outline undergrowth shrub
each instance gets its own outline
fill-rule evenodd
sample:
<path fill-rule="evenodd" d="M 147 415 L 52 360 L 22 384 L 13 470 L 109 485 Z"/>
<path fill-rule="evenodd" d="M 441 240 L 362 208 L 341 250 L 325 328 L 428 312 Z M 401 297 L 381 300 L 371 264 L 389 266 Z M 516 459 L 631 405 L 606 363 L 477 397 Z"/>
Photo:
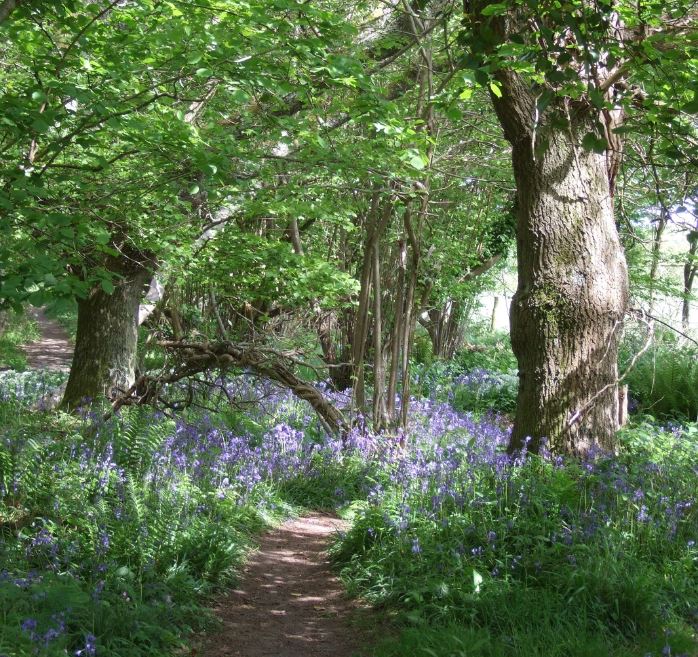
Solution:
<path fill-rule="evenodd" d="M 450 399 L 451 403 L 457 410 L 479 412 L 493 411 L 503 413 L 513 413 L 516 408 L 516 400 L 518 389 L 518 377 L 514 372 L 502 373 L 475 369 L 454 379 Z"/>
<path fill-rule="evenodd" d="M 343 484 L 350 495 L 359 495 L 365 463 L 353 455 L 362 437 L 350 438 L 349 450 L 343 453 L 340 441 L 318 442 L 294 427 L 310 423 L 308 409 L 275 388 L 247 389 L 254 384 L 245 378 L 232 382 L 230 392 L 244 398 L 263 397 L 263 404 L 250 411 L 250 422 L 231 430 L 235 417 L 192 411 L 172 419 L 146 408 L 127 408 L 106 423 L 95 417 L 78 418 L 38 411 L 60 377 L 48 378 L 29 373 L 5 378 L 0 409 L 0 654 L 9 657 L 119 656 L 138 657 L 176 654 L 189 632 L 206 624 L 206 595 L 232 579 L 256 533 L 267 524 L 294 511 L 287 499 L 318 503 L 318 491 Z M 299 493 L 300 473 L 304 478 L 311 495 Z M 355 476 L 339 477 L 344 461 Z"/>
<path fill-rule="evenodd" d="M 625 380 L 637 410 L 659 417 L 685 419 L 698 422 L 698 347 L 692 343 L 679 344 L 675 336 L 667 332 L 660 331 L 649 349 L 641 355 Z M 625 370 L 635 354 L 641 349 L 644 335 L 631 333 L 624 342 L 621 350 L 620 361 L 621 370 Z"/>
<path fill-rule="evenodd" d="M 436 361 L 428 366 L 418 366 L 413 373 L 416 388 L 421 396 L 440 402 L 447 402 L 457 410 L 463 412 L 486 413 L 486 412 L 511 413 L 515 410 L 518 387 L 518 378 L 515 371 L 502 372 L 479 369 L 464 371 L 459 364 Z"/>
<path fill-rule="evenodd" d="M 22 371 L 27 368 L 27 359 L 21 347 L 38 339 L 39 333 L 36 321 L 26 313 L 18 314 L 11 311 L 5 311 L 0 318 L 0 370 L 7 369 Z"/>
<path fill-rule="evenodd" d="M 0 654 L 15 655 L 115 654 L 142 655 L 170 654 L 188 627 L 201 626 L 201 596 L 231 576 L 253 534 L 272 513 L 273 494 L 255 490 L 222 492 L 216 476 L 197 476 L 194 454 L 177 440 L 182 429 L 173 422 L 136 408 L 108 424 L 96 426 L 67 419 L 49 422 L 46 417 L 5 431 L 0 448 L 1 521 L 2 527 L 0 607 L 8 611 L 0 624 Z"/>
<path fill-rule="evenodd" d="M 499 331 L 493 332 L 483 328 L 475 331 L 468 335 L 468 345 L 457 353 L 454 360 L 463 371 L 469 371 L 478 369 L 499 372 L 509 372 L 517 369 L 517 362 L 512 350 L 508 332 Z"/>
<path fill-rule="evenodd" d="M 559 656 L 574 655 L 696 655 L 695 629 L 698 622 L 698 503 L 696 496 L 698 437 L 695 426 L 658 429 L 655 424 L 626 430 L 623 435 L 624 450 L 619 457 L 597 454 L 582 462 L 537 458 L 511 460 L 502 452 L 507 433 L 481 419 L 480 426 L 439 433 L 430 441 L 420 441 L 394 465 L 390 485 L 374 491 L 366 502 L 354 504 L 354 525 L 333 547 L 333 556 L 350 591 L 395 612 L 405 632 L 381 645 L 377 655 Z"/>

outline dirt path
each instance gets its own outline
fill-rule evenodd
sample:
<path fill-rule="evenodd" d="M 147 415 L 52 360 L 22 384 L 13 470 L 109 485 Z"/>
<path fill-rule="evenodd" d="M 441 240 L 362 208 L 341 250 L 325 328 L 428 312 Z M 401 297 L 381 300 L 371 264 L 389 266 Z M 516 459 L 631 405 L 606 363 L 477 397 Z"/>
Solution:
<path fill-rule="evenodd" d="M 215 610 L 223 625 L 207 638 L 203 651 L 204 657 L 352 657 L 361 643 L 356 629 L 349 626 L 347 619 L 354 606 L 345 596 L 339 580 L 333 575 L 324 552 L 333 533 L 345 526 L 341 520 L 328 515 L 313 514 L 290 520 L 262 538 L 259 550 L 251 556 L 239 587 L 218 601 Z"/>
<path fill-rule="evenodd" d="M 67 333 L 57 322 L 47 317 L 42 309 L 33 309 L 31 312 L 38 324 L 41 336 L 39 340 L 23 347 L 30 369 L 41 370 L 70 370 L 73 348 Z"/>

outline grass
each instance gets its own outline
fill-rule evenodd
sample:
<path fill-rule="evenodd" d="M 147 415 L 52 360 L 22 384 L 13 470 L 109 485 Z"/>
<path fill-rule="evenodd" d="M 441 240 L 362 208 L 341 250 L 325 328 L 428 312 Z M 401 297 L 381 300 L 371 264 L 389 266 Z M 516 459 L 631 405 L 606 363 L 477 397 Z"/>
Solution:
<path fill-rule="evenodd" d="M 18 314 L 8 310 L 4 318 L 4 325 L 0 332 L 0 369 L 11 369 L 23 372 L 27 366 L 27 359 L 21 347 L 39 338 L 39 332 L 36 322 L 27 314 Z"/>
<path fill-rule="evenodd" d="M 456 434 L 430 448 L 423 445 L 391 474 L 391 484 L 364 503 L 356 503 L 354 525 L 332 550 L 348 589 L 393 615 L 401 632 L 378 647 L 377 657 L 402 655 L 486 657 L 504 655 L 515 657 L 698 655 L 698 502 L 696 498 L 696 464 L 698 460 L 698 428 L 694 425 L 665 429 L 646 422 L 623 432 L 624 451 L 619 458 L 600 455 L 583 463 L 536 459 L 507 464 L 476 437 Z"/>
<path fill-rule="evenodd" d="M 270 385 L 258 385 L 244 375 L 228 382 L 228 395 L 249 403 L 244 409 L 188 410 L 172 418 L 147 409 L 129 408 L 108 423 L 39 410 L 64 374 L 4 374 L 0 399 L 0 654 L 8 657 L 171 656 L 185 649 L 191 631 L 207 628 L 209 595 L 232 582 L 258 531 L 302 507 L 341 510 L 351 527 L 332 547 L 332 557 L 350 593 L 371 602 L 392 625 L 366 656 L 483 657 L 628 657 L 696 655 L 698 620 L 698 425 L 683 422 L 663 426 L 650 419 L 638 419 L 622 433 L 620 455 L 597 454 L 582 462 L 547 457 L 511 460 L 503 453 L 508 437 L 508 419 L 481 410 L 482 394 L 476 396 L 477 413 L 460 411 L 448 403 L 463 386 L 489 391 L 490 379 L 480 373 L 471 381 L 430 370 L 432 396 L 412 403 L 409 446 L 401 451 L 393 439 L 353 431 L 346 446 L 323 435 L 307 407 Z M 216 398 L 200 399 L 214 409 Z"/>
<path fill-rule="evenodd" d="M 283 476 L 285 462 L 270 472 L 266 452 L 263 461 L 245 440 L 219 439 L 226 426 L 197 417 L 176 421 L 139 409 L 132 409 L 107 424 L 60 414 L 29 411 L 45 388 L 23 382 L 0 405 L 0 654 L 9 657 L 83 655 L 171 656 L 184 645 L 187 635 L 206 626 L 211 617 L 206 610 L 209 594 L 232 581 L 257 532 L 293 511 L 281 497 L 275 480 Z"/>

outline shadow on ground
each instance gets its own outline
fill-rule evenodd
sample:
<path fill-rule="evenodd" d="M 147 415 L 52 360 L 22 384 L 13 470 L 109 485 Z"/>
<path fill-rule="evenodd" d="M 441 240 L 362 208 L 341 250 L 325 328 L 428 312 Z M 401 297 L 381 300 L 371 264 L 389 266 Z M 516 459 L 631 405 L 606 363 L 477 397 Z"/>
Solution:
<path fill-rule="evenodd" d="M 41 370 L 68 371 L 71 365 L 73 350 L 68 334 L 56 321 L 49 319 L 41 309 L 33 309 L 32 314 L 38 325 L 40 333 L 40 340 L 22 347 L 27 357 L 28 369 Z"/>
<path fill-rule="evenodd" d="M 331 516 L 315 514 L 288 521 L 262 538 L 259 550 L 251 556 L 239 587 L 218 601 L 215 611 L 223 626 L 206 638 L 203 654 L 207 657 L 352 657 L 362 644 L 360 633 L 348 623 L 355 606 L 345 595 L 339 580 L 332 572 L 324 552 L 333 533 L 344 528 L 342 521 Z"/>

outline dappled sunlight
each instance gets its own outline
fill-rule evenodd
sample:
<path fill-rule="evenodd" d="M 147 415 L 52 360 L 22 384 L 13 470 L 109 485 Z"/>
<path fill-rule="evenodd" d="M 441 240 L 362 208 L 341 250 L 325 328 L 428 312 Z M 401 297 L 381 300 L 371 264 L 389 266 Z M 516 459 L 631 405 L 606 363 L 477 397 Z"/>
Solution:
<path fill-rule="evenodd" d="M 349 626 L 349 616 L 354 606 L 344 595 L 338 578 L 332 574 L 324 550 L 333 533 L 346 527 L 339 519 L 324 515 L 312 515 L 288 521 L 276 530 L 262 538 L 259 550 L 250 557 L 240 586 L 219 599 L 215 610 L 222 622 L 222 628 L 211 636 L 204 651 L 207 657 L 239 656 L 244 657 L 300 657 L 304 655 L 335 657 L 349 656 L 358 645 L 356 632 Z"/>

